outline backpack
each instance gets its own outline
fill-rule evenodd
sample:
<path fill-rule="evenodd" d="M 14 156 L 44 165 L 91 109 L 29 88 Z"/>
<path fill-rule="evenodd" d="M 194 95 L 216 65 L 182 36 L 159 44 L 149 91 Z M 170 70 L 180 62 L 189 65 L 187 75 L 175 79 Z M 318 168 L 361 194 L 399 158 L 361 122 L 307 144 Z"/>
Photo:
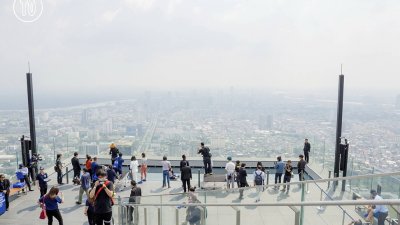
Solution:
<path fill-rule="evenodd" d="M 115 168 L 118 168 L 119 163 L 117 162 L 120 161 L 116 158 L 113 164 L 114 169 Z"/>
<path fill-rule="evenodd" d="M 205 153 L 207 153 L 203 156 L 207 157 L 211 157 L 212 156 L 210 152 L 210 149 L 207 147 L 205 147 Z"/>
<path fill-rule="evenodd" d="M 255 184 L 258 185 L 262 185 L 262 180 L 263 182 L 262 176 L 262 172 L 258 174 L 259 173 L 255 172 Z"/>

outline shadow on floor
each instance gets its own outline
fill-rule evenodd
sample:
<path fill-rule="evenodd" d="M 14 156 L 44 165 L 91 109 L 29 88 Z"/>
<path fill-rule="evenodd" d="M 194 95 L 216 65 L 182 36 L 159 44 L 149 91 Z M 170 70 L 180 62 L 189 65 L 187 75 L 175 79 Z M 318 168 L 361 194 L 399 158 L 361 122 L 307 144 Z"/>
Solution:
<path fill-rule="evenodd" d="M 161 186 L 160 188 L 154 189 L 153 189 L 149 192 L 154 193 L 160 193 L 164 190 L 163 189 Z"/>
<path fill-rule="evenodd" d="M 26 211 L 29 212 L 31 212 L 37 209 L 38 207 L 39 209 L 38 205 L 32 205 L 34 206 L 30 206 L 28 207 L 17 211 L 17 214 L 19 214 Z"/>
<path fill-rule="evenodd" d="M 74 206 L 60 209 L 60 210 L 64 215 L 64 213 L 67 214 L 72 212 L 80 208 L 82 208 L 82 213 L 83 211 L 83 206 L 81 205 L 76 205 Z"/>

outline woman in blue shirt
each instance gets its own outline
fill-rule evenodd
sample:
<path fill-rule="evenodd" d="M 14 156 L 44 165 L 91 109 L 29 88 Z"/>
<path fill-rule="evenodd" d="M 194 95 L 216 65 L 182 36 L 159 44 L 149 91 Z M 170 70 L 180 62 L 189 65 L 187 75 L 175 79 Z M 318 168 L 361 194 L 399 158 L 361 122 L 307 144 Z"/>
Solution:
<path fill-rule="evenodd" d="M 61 193 L 57 187 L 52 187 L 49 192 L 49 193 L 43 196 L 39 199 L 39 201 L 43 208 L 43 204 L 46 208 L 46 212 L 48 219 L 48 225 L 52 225 L 53 223 L 53 217 L 54 217 L 58 220 L 59 224 L 59 225 L 63 225 L 63 220 L 60 212 L 57 205 L 64 202 L 64 198 L 62 193 Z M 60 193 L 60 196 L 57 195 Z"/>

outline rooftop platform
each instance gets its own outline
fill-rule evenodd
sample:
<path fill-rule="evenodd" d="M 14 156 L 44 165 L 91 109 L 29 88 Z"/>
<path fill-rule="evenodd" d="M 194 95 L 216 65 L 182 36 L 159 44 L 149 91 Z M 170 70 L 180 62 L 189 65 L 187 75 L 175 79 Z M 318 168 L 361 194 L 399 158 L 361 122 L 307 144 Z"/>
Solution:
<path fill-rule="evenodd" d="M 211 206 L 207 209 L 206 225 L 217 225 L 236 224 L 237 211 L 240 211 L 240 224 L 269 224 L 273 223 L 278 225 L 295 224 L 295 212 L 287 206 L 262 207 L 252 206 L 231 207 Z M 158 173 L 150 173 L 147 181 L 139 185 L 143 191 L 142 204 L 173 204 L 180 205 L 188 200 L 187 195 L 181 194 L 183 190 L 180 180 L 171 182 L 171 188 L 162 188 L 162 175 Z M 47 224 L 47 220 L 39 220 L 40 209 L 36 203 L 39 196 L 39 192 L 36 188 L 35 191 L 19 197 L 10 203 L 10 210 L 0 217 L 0 225 L 15 225 Z M 349 216 L 345 215 L 345 224 L 349 223 L 350 217 L 359 218 L 354 206 L 343 206 L 341 210 L 338 206 L 331 206 L 319 208 L 314 206 L 304 207 L 304 224 L 317 224 L 342 225 L 343 208 Z M 185 221 L 186 210 L 171 206 L 162 207 L 158 212 L 158 207 L 144 206 L 138 208 L 139 216 L 139 225 L 146 225 L 158 224 L 159 212 L 164 225 L 180 224 Z M 81 225 L 88 224 L 83 212 L 84 205 L 75 205 L 78 195 L 79 187 L 70 184 L 59 186 L 65 197 L 65 203 L 61 204 L 60 208 L 65 224 Z M 206 191 L 198 190 L 197 197 L 203 203 L 229 203 L 233 204 L 238 203 L 249 204 L 255 202 L 257 196 L 255 188 L 244 190 L 244 200 L 238 199 L 239 195 L 238 190 L 227 190 L 225 188 L 212 191 Z M 351 199 L 352 191 L 341 192 L 339 187 L 335 190 L 328 188 L 328 182 L 318 183 L 319 184 L 310 183 L 305 185 L 304 200 L 308 202 L 324 200 L 340 200 Z M 281 203 L 300 202 L 302 194 L 301 185 L 292 184 L 289 192 L 283 192 L 270 187 L 266 188 L 260 195 L 261 199 L 260 203 Z M 117 191 L 116 196 L 124 199 L 130 195 L 129 187 L 121 191 Z M 120 222 L 118 207 L 115 205 L 113 214 L 116 223 Z M 315 172 L 321 169 L 316 165 L 310 164 L 307 170 Z M 195 174 L 191 183 L 197 187 L 199 180 Z M 49 187 L 55 185 L 55 174 L 53 174 Z M 270 174 L 269 183 L 273 183 L 274 174 Z M 298 182 L 298 176 L 295 175 L 292 182 Z M 252 185 L 251 175 L 247 181 Z M 254 169 L 248 169 L 248 173 L 252 173 Z M 222 181 L 217 185 L 224 186 Z M 204 181 L 202 175 L 200 182 Z M 117 187 L 122 187 L 117 182 Z M 300 211 L 300 206 L 295 209 Z M 329 194 L 329 199 L 325 193 Z"/>

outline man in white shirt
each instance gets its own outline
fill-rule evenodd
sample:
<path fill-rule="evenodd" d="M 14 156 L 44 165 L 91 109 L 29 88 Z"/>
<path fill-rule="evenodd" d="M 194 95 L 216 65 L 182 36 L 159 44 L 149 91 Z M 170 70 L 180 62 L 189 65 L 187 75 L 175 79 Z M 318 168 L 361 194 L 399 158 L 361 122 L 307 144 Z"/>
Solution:
<path fill-rule="evenodd" d="M 228 162 L 226 164 L 225 168 L 226 172 L 226 176 L 227 186 L 228 189 L 232 187 L 233 189 L 234 187 L 234 175 L 236 166 L 235 163 L 232 162 L 232 157 L 228 156 L 227 158 Z"/>
<path fill-rule="evenodd" d="M 262 170 L 262 169 L 261 165 L 259 165 L 254 173 L 254 186 L 256 186 L 257 195 L 255 203 L 260 201 L 260 194 L 263 188 L 263 184 L 265 179 L 265 174 Z"/>
<path fill-rule="evenodd" d="M 384 225 L 386 217 L 388 216 L 388 208 L 384 205 L 375 205 L 374 214 L 378 213 L 378 218 L 377 216 L 378 221 L 378 225 Z M 370 191 L 371 195 L 371 198 L 375 200 L 382 200 L 384 199 L 380 196 L 378 194 L 376 190 L 372 190 Z"/>
<path fill-rule="evenodd" d="M 29 172 L 27 167 L 23 166 L 23 164 L 21 164 L 20 163 L 19 168 L 17 172 L 21 172 L 23 174 L 24 178 L 25 179 L 21 179 L 20 182 L 24 182 L 24 180 L 29 189 L 29 191 L 34 191 L 31 188 L 30 182 L 28 176 Z"/>

